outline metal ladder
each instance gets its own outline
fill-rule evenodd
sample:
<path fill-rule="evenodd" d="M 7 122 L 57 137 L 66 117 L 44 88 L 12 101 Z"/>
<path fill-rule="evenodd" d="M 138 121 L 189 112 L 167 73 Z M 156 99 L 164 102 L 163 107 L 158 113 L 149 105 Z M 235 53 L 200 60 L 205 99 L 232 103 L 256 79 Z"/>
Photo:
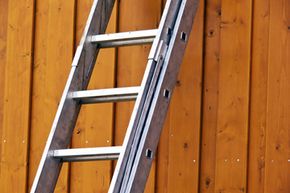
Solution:
<path fill-rule="evenodd" d="M 30 193 L 53 193 L 60 171 L 63 162 L 98 160 L 109 160 L 118 159 L 108 193 L 139 193 L 143 192 L 159 139 L 179 69 L 198 6 L 198 0 L 167 0 L 158 29 L 110 34 L 104 34 L 110 17 L 115 0 L 94 0 L 84 31 L 83 35 L 74 57 L 71 70 L 43 153 Z M 74 127 L 82 104 L 124 101 L 127 100 L 136 100 L 124 141 L 122 146 L 68 149 Z M 95 64 L 99 49 L 111 47 L 135 45 L 152 43 L 147 65 L 141 86 L 93 90 L 86 90 Z"/>

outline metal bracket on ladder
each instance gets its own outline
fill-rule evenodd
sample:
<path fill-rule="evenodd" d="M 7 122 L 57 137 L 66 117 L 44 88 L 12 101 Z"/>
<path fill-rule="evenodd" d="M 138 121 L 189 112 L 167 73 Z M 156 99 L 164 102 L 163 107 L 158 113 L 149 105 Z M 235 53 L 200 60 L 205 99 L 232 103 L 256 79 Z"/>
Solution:
<path fill-rule="evenodd" d="M 176 81 L 178 72 L 184 53 L 186 45 L 192 26 L 198 5 L 199 0 L 167 0 L 158 29 L 110 34 L 104 34 L 115 0 L 94 0 L 82 38 L 75 55 L 72 66 L 51 130 L 31 189 L 31 193 L 53 193 L 60 171 L 63 162 L 118 159 L 114 174 L 109 189 L 109 193 L 139 193 L 143 192 L 157 146 L 169 103 Z M 112 147 L 79 148 L 75 149 L 66 149 L 70 143 L 71 137 L 80 109 L 83 104 L 123 101 L 136 100 L 124 141 L 122 146 Z M 153 43 L 151 49 L 141 86 L 93 90 L 86 90 L 92 73 L 99 50 L 103 48 L 144 44 Z"/>

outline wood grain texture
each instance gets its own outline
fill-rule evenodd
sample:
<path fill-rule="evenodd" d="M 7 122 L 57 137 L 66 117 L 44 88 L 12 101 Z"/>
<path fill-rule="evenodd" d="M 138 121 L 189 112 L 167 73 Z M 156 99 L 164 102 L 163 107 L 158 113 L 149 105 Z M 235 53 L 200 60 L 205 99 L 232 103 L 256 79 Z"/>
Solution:
<path fill-rule="evenodd" d="M 0 1 L 0 23 L 2 27 L 0 29 L 0 141 L 1 139 L 0 146 L 0 156 L 1 154 L 2 139 L 3 121 L 3 109 L 4 99 L 3 101 L 4 95 L 5 75 L 6 56 L 7 38 L 7 30 L 8 10 L 8 1 Z M 0 168 L 0 177 L 1 175 L 1 166 Z"/>
<path fill-rule="evenodd" d="M 280 1 L 270 0 L 270 20 L 269 43 L 269 62 L 268 75 L 267 112 L 266 149 L 265 172 L 265 193 L 279 192 L 280 193 L 288 193 L 290 189 L 289 178 L 290 180 L 290 163 L 289 159 L 290 155 L 290 121 L 289 117 L 290 113 L 290 100 L 289 102 L 290 92 L 290 35 L 289 31 L 290 27 L 290 3 L 286 0 L 278 0 Z"/>
<path fill-rule="evenodd" d="M 33 75 L 32 109 L 30 150 L 29 185 L 31 186 L 49 133 L 51 128 L 52 122 L 54 118 L 63 89 L 66 82 L 71 65 L 73 55 L 74 29 L 74 14 L 75 1 L 63 1 L 53 0 L 51 1 L 37 1 L 36 6 L 35 46 L 34 56 Z M 64 164 L 55 192 L 62 193 L 68 192 L 68 164 Z"/>
<path fill-rule="evenodd" d="M 268 67 L 268 55 L 269 33 L 269 15 L 270 17 L 269 2 L 271 1 L 265 0 L 258 0 L 254 1 L 253 8 L 253 17 L 252 52 L 251 75 L 250 104 L 250 114 L 249 137 L 248 180 L 248 193 L 264 193 L 265 164 L 266 126 L 267 99 Z"/>
<path fill-rule="evenodd" d="M 173 193 L 187 192 L 190 193 L 197 193 L 199 186 L 199 178 L 200 130 L 201 110 L 202 76 L 203 52 L 203 40 L 204 2 L 201 0 L 190 37 L 188 43 L 183 63 L 181 65 L 179 76 L 173 95 L 171 103 L 170 114 L 169 137 L 168 184 L 168 192 Z"/>
<path fill-rule="evenodd" d="M 284 0 L 208 0 L 202 2 L 199 13 L 184 61 L 158 149 L 158 153 L 151 172 L 146 192 L 169 193 L 173 192 L 184 193 L 192 192 L 209 193 L 290 193 L 289 179 L 290 171 L 289 163 L 290 135 L 289 109 L 290 45 L 290 0 Z M 7 0 L 0 0 L 0 158 L 0 192 L 28 192 L 33 180 L 67 77 L 75 47 L 79 42 L 92 0 L 71 0 L 67 1 L 47 0 L 27 0 L 23 1 Z M 72 147 L 87 147 L 121 145 L 127 128 L 134 102 L 123 102 L 116 104 L 101 104 L 84 106 L 73 135 Z M 89 88 L 108 88 L 116 86 L 138 86 L 143 76 L 150 45 L 101 50 Z M 79 192 L 106 192 L 113 169 L 112 162 L 84 162 L 64 166 L 56 191 L 60 193 Z M 150 29 L 157 27 L 166 0 L 118 0 L 119 6 L 115 8 L 108 32 Z"/>
<path fill-rule="evenodd" d="M 246 191 L 247 179 L 248 132 L 249 92 L 250 69 L 251 31 L 251 0 L 241 1 L 240 0 L 228 1 L 223 0 L 221 6 L 221 24 L 220 56 L 219 85 L 218 115 L 217 122 L 216 153 L 215 184 L 215 192 L 220 193 L 238 193 Z"/>
<path fill-rule="evenodd" d="M 157 157 L 156 177 L 156 185 L 155 192 L 158 193 L 169 192 L 168 189 L 168 177 L 169 155 L 169 138 L 170 114 L 171 108 L 169 105 L 169 108 L 165 122 L 163 129 L 161 134 L 156 157 Z"/>
<path fill-rule="evenodd" d="M 215 173 L 216 151 L 216 140 L 217 122 L 218 102 L 219 96 L 218 92 L 219 86 L 219 66 L 221 65 L 220 60 L 220 33 L 221 11 L 221 0 L 211 0 L 206 3 L 204 42 L 204 58 L 203 91 L 203 106 L 202 127 L 201 144 L 200 187 L 200 192 L 205 193 L 210 193 L 214 192 L 215 184 Z"/>
<path fill-rule="evenodd" d="M 72 147 L 97 147 L 112 146 L 113 138 L 113 103 L 104 103 L 106 104 L 83 105 L 73 135 L 73 140 Z M 104 193 L 108 191 L 109 184 L 111 179 L 112 167 L 111 161 L 94 161 L 92 162 L 79 162 L 71 164 L 70 192 L 77 192 L 87 193 L 100 192 Z M 116 52 L 114 48 L 100 50 L 95 67 L 88 89 L 113 88 L 115 83 L 115 58 Z M 76 26 L 76 44 L 77 46 L 81 36 L 93 1 L 89 0 L 86 1 L 81 0 L 77 1 Z M 107 33 L 111 33 L 116 32 L 117 16 L 117 10 L 115 5 L 107 31 Z"/>
<path fill-rule="evenodd" d="M 32 49 L 33 48 L 34 10 L 34 1 L 32 0 L 22 1 L 10 0 L 8 4 L 7 45 L 6 51 L 5 80 L 4 100 L 3 119 L 3 127 L 1 144 L 1 178 L 0 182 L 1 192 L 7 193 L 12 192 L 22 193 L 26 192 L 27 182 L 28 148 L 29 138 L 31 86 Z"/>

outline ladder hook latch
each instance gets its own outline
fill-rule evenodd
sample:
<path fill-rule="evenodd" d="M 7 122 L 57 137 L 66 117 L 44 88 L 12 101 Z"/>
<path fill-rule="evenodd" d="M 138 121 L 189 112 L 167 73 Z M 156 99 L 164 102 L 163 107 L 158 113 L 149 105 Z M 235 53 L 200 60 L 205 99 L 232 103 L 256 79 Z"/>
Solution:
<path fill-rule="evenodd" d="M 159 61 L 164 59 L 167 51 L 168 45 L 166 43 L 165 44 L 163 40 L 161 40 L 158 46 L 157 51 L 153 59 L 154 61 L 158 63 Z"/>

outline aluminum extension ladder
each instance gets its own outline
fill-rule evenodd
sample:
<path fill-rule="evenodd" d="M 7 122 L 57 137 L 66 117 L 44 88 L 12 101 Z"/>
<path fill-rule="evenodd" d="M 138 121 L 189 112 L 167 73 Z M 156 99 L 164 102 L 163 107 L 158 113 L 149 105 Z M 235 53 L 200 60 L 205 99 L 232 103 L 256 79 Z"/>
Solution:
<path fill-rule="evenodd" d="M 186 45 L 192 26 L 199 0 L 167 0 L 158 29 L 109 34 L 104 34 L 110 17 L 115 0 L 94 0 L 83 35 L 74 57 L 71 70 L 43 153 L 30 193 L 53 193 L 60 171 L 63 162 L 98 160 L 109 160 L 118 159 L 108 193 L 142 193 L 144 189 L 166 115 L 169 103 L 176 81 L 179 69 L 185 50 Z M 136 100 L 124 141 L 122 146 L 68 149 L 74 127 L 82 104 L 124 101 L 126 100 Z M 140 87 L 130 87 L 94 90 L 86 90 L 93 70 L 98 52 L 102 48 L 143 44 L 152 43 L 147 65 L 142 82 Z"/>

